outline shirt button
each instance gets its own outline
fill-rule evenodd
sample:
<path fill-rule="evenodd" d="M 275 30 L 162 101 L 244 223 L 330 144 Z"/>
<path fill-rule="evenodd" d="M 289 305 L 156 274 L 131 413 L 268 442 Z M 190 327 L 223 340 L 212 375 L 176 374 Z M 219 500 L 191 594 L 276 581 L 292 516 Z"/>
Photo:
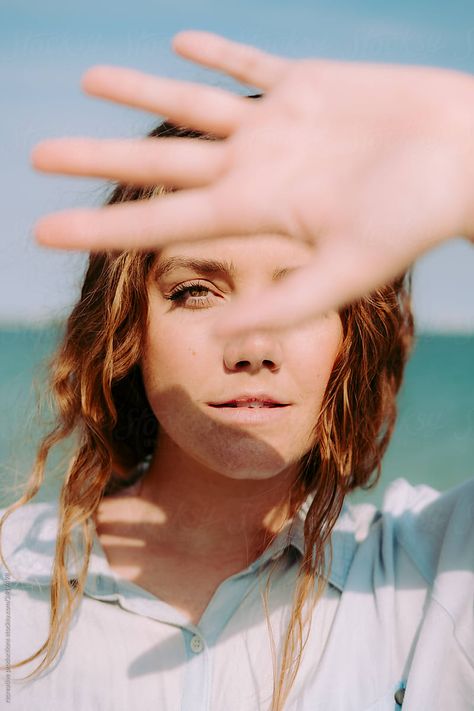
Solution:
<path fill-rule="evenodd" d="M 203 650 L 204 646 L 204 644 L 200 636 L 195 634 L 192 638 L 190 644 L 191 649 L 195 654 L 199 653 Z"/>
<path fill-rule="evenodd" d="M 395 700 L 397 704 L 401 706 L 403 702 L 405 693 L 405 689 L 401 688 L 396 691 L 394 695 L 394 700 Z"/>

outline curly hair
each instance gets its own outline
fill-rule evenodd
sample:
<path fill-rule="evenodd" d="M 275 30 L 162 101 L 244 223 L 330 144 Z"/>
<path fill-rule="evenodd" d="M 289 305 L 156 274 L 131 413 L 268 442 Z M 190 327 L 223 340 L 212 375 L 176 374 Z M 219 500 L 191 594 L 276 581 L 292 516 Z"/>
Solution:
<path fill-rule="evenodd" d="M 52 448 L 74 433 L 78 443 L 61 486 L 58 529 L 51 587 L 50 629 L 47 640 L 35 654 L 11 667 L 24 665 L 44 653 L 42 661 L 27 678 L 38 674 L 54 661 L 66 636 L 71 619 L 83 595 L 94 535 L 93 517 L 102 498 L 130 484 L 130 476 L 143 475 L 139 465 L 153 452 L 161 428 L 148 402 L 139 365 L 148 314 L 147 279 L 157 253 L 131 250 L 90 253 L 80 297 L 69 315 L 61 341 L 49 363 L 49 382 L 55 405 L 55 426 L 39 443 L 33 469 L 22 496 L 7 508 L 0 522 L 0 530 L 8 516 L 35 496 L 43 482 L 46 460 Z M 312 447 L 299 462 L 299 475 L 290 494 L 295 508 L 314 493 L 304 524 L 305 552 L 298 572 L 290 621 L 283 642 L 282 662 L 277 682 L 273 644 L 274 685 L 271 711 L 281 711 L 299 668 L 304 647 L 302 611 L 305 601 L 311 597 L 308 619 L 311 625 L 311 611 L 324 592 L 332 559 L 332 547 L 328 567 L 324 552 L 347 494 L 357 488 L 368 489 L 375 487 L 381 475 L 381 462 L 393 432 L 397 414 L 396 398 L 413 342 L 414 326 L 411 305 L 411 274 L 408 270 L 390 283 L 339 311 L 344 335 L 325 392 L 320 412 L 316 413 Z M 162 186 L 139 187 L 121 184 L 115 185 L 105 204 L 152 199 L 175 189 Z M 85 553 L 82 569 L 71 585 L 65 564 L 74 528 L 79 527 Z M 218 141 L 214 136 L 163 122 L 149 133 L 148 137 L 180 136 Z M 268 585 L 263 596 L 266 611 Z"/>

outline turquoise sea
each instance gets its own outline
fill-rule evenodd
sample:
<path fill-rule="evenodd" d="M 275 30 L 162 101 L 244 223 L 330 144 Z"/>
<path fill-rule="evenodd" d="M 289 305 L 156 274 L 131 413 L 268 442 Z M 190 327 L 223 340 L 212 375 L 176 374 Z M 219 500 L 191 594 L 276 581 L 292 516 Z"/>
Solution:
<path fill-rule="evenodd" d="M 404 477 L 414 484 L 425 483 L 442 491 L 474 475 L 474 335 L 454 336 L 423 334 L 418 336 L 399 397 L 399 417 L 397 426 L 383 462 L 383 475 L 375 490 L 352 494 L 351 499 L 356 502 L 366 501 L 380 504 L 384 490 L 389 482 L 398 477 Z M 47 394 L 44 382 L 44 361 L 53 350 L 58 337 L 57 327 L 38 329 L 0 327 L 0 395 L 2 406 L 0 413 L 0 507 L 16 499 L 12 492 L 12 485 L 21 483 L 28 474 L 32 465 L 39 435 L 47 429 L 37 421 L 34 385 Z M 54 494 L 60 483 L 60 475 L 48 475 L 45 487 L 36 498 L 42 500 Z M 61 453 L 52 457 L 51 468 L 60 461 Z"/>

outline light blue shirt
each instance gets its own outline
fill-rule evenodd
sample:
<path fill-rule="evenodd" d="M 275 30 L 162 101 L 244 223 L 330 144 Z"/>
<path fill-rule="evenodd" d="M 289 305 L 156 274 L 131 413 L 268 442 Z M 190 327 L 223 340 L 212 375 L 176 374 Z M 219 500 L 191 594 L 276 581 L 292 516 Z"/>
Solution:
<path fill-rule="evenodd" d="M 474 478 L 442 494 L 427 486 L 414 486 L 399 478 L 387 488 L 380 511 L 370 504 L 345 504 L 332 534 L 333 562 L 326 593 L 313 612 L 310 636 L 285 711 L 474 711 Z M 184 614 L 137 585 L 120 578 L 110 567 L 96 534 L 85 593 L 59 658 L 41 677 L 28 682 L 16 681 L 37 666 L 38 659 L 8 674 L 1 670 L 0 708 L 22 711 L 48 710 L 93 711 L 268 711 L 273 681 L 271 646 L 261 596 L 272 559 L 278 560 L 269 597 L 270 618 L 277 648 L 287 625 L 297 571 L 304 545 L 303 526 L 310 497 L 295 518 L 295 525 L 282 531 L 260 558 L 249 567 L 221 582 L 197 626 L 190 623 Z M 51 574 L 57 526 L 57 503 L 31 503 L 14 512 L 3 527 L 3 552 L 14 576 L 10 579 L 2 566 L 0 605 L 0 663 L 4 666 L 8 649 L 12 664 L 36 651 L 47 640 Z"/>

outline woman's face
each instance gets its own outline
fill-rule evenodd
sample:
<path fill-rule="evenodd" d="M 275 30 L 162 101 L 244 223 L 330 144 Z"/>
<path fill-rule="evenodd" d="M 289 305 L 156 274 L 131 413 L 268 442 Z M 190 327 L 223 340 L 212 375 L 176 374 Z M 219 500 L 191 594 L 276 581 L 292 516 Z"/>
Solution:
<path fill-rule="evenodd" d="M 163 439 L 175 447 L 182 462 L 207 468 L 224 476 L 236 479 L 268 479 L 295 464 L 313 445 L 313 433 L 327 384 L 342 338 L 342 326 L 338 313 L 333 312 L 296 327 L 274 332 L 253 331 L 242 336 L 218 337 L 211 335 L 214 323 L 222 314 L 222 309 L 240 295 L 255 296 L 255 308 L 258 308 L 258 294 L 265 287 L 283 275 L 282 270 L 290 270 L 307 264 L 313 252 L 310 247 L 282 236 L 260 235 L 256 236 L 182 243 L 162 248 L 149 282 L 149 315 L 141 365 L 145 389 L 152 409 L 160 425 L 160 446 Z M 217 407 L 210 404 L 230 402 L 241 395 L 267 395 L 286 407 Z M 179 265 L 179 260 L 193 260 L 225 263 L 232 268 L 232 273 L 217 268 L 225 265 Z M 189 289 L 176 298 L 170 298 L 183 288 Z"/>

